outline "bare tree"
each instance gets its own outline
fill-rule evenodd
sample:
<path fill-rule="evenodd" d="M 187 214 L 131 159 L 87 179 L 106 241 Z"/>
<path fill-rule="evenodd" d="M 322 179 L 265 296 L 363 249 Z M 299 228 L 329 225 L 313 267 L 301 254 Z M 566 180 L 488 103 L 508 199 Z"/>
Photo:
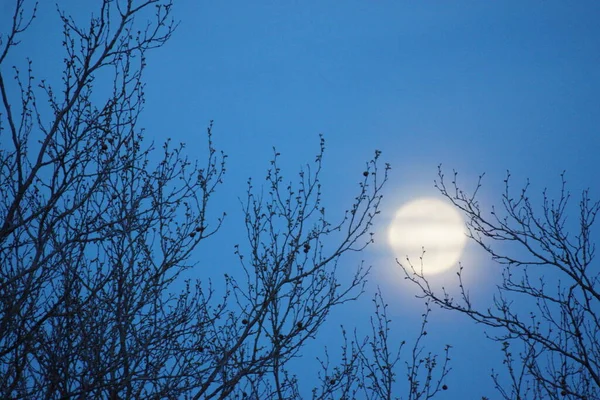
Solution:
<path fill-rule="evenodd" d="M 144 101 L 142 78 L 146 52 L 167 42 L 175 27 L 170 18 L 171 3 L 158 1 L 126 2 L 104 1 L 86 26 L 81 26 L 59 9 L 63 26 L 65 55 L 62 82 L 58 88 L 43 80 L 35 80 L 31 60 L 27 71 L 14 71 L 20 98 L 13 99 L 4 69 L 10 50 L 19 44 L 19 35 L 35 20 L 36 6 L 28 13 L 23 0 L 16 2 L 11 29 L 2 39 L 0 86 L 3 107 L 1 132 L 0 179 L 1 212 L 0 247 L 1 270 L 0 283 L 0 392 L 1 398 L 108 398 L 173 397 L 184 384 L 184 376 L 162 380 L 189 368 L 178 365 L 184 340 L 202 324 L 209 323 L 214 314 L 202 308 L 208 306 L 201 296 L 168 297 L 164 291 L 180 272 L 191 266 L 186 262 L 194 248 L 218 229 L 220 219 L 210 224 L 206 216 L 207 201 L 224 174 L 223 161 L 212 146 L 209 129 L 209 151 L 205 167 L 191 163 L 182 154 L 182 148 L 165 143 L 156 163 L 150 163 L 151 148 L 142 148 L 142 131 L 135 126 Z M 95 89 L 100 70 L 113 80 L 103 100 Z M 140 25 L 135 18 L 154 15 L 154 23 Z"/>
<path fill-rule="evenodd" d="M 38 4 L 27 9 L 25 0 L 16 0 L 11 28 L 0 39 L 0 197 L 0 398 L 105 398 L 109 399 L 168 398 L 208 399 L 215 398 L 293 399 L 302 397 L 298 377 L 288 366 L 337 306 L 355 299 L 363 292 L 368 268 L 340 265 L 344 253 L 359 252 L 373 240 L 371 232 L 390 165 L 380 166 L 380 151 L 366 165 L 359 182 L 358 193 L 345 213 L 330 218 L 322 203 L 320 177 L 325 144 L 322 138 L 316 160 L 306 166 L 292 183 L 284 180 L 276 151 L 264 183 L 255 188 L 250 179 L 243 207 L 248 242 L 235 247 L 240 263 L 239 274 L 226 274 L 223 294 L 215 290 L 209 281 L 191 281 L 186 271 L 197 267 L 199 245 L 218 231 L 225 215 L 209 218 L 209 202 L 225 173 L 225 156 L 213 146 L 212 124 L 208 127 L 206 157 L 202 163 L 187 159 L 184 145 L 174 146 L 168 141 L 158 149 L 146 144 L 137 122 L 144 103 L 143 74 L 147 51 L 160 47 L 173 35 L 172 2 L 163 0 L 103 0 L 89 21 L 82 25 L 61 9 L 57 11 L 63 26 L 64 68 L 60 85 L 34 78 L 33 62 L 28 59 L 26 70 L 15 68 L 9 81 L 5 67 L 23 32 L 34 22 Z M 397 358 L 389 342 L 387 320 L 381 295 L 377 296 L 372 338 L 356 339 L 350 358 L 341 360 L 346 369 L 313 391 L 314 398 L 330 398 L 335 393 L 351 394 L 339 384 L 346 379 L 373 399 L 391 399 Z M 429 398 L 438 391 L 448 369 L 444 363 L 438 380 L 431 380 L 437 367 L 435 355 L 421 356 L 422 346 L 418 341 L 407 364 L 409 399 Z"/>
<path fill-rule="evenodd" d="M 450 370 L 449 363 L 450 344 L 445 346 L 443 359 L 441 361 L 436 353 L 426 352 L 423 342 L 428 334 L 426 329 L 431 310 L 427 304 L 416 340 L 410 348 L 408 357 L 402 357 L 403 350 L 407 347 L 405 340 L 398 341 L 390 337 L 391 321 L 387 314 L 388 305 L 384 301 L 381 291 L 377 290 L 373 298 L 375 312 L 371 319 L 371 335 L 360 339 L 355 330 L 353 340 L 349 340 L 346 330 L 342 327 L 343 340 L 341 363 L 332 363 L 326 350 L 320 361 L 323 370 L 319 375 L 322 387 L 313 389 L 313 399 L 354 399 L 381 400 L 403 399 L 410 400 L 429 400 L 442 391 L 448 390 L 448 386 L 443 383 Z M 404 363 L 406 380 L 398 378 L 398 371 Z"/>
<path fill-rule="evenodd" d="M 487 335 L 501 344 L 507 375 L 494 371 L 491 376 L 504 399 L 598 399 L 600 394 L 600 271 L 594 259 L 595 246 L 592 240 L 592 227 L 600 207 L 600 202 L 590 200 L 589 190 L 583 191 L 577 210 L 569 208 L 570 196 L 563 173 L 559 197 L 552 200 L 545 189 L 538 208 L 530 198 L 529 182 L 515 194 L 511 188 L 511 175 L 507 174 L 501 209 L 493 207 L 486 213 L 476 197 L 481 185 L 481 176 L 473 193 L 469 194 L 458 187 L 455 173 L 450 187 L 446 186 L 443 174 L 440 167 L 437 187 L 467 218 L 468 237 L 481 246 L 493 260 L 503 266 L 502 280 L 490 307 L 474 304 L 463 281 L 462 266 L 458 274 L 458 299 L 444 289 L 440 292 L 433 289 L 421 271 L 408 263 L 404 265 L 407 278 L 419 286 L 426 298 L 445 309 L 457 311 L 490 328 Z"/>

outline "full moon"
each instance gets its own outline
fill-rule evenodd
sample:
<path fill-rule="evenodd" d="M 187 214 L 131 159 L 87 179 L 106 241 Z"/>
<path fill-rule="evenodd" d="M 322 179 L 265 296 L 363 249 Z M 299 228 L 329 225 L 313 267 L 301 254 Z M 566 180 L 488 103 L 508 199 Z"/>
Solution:
<path fill-rule="evenodd" d="M 422 270 L 420 257 L 423 256 L 422 268 L 425 275 L 432 275 L 440 273 L 455 265 L 459 260 L 466 242 L 464 222 L 459 212 L 450 205 L 438 199 L 422 198 L 407 203 L 397 211 L 388 231 L 388 242 L 399 261 L 406 265 L 406 256 L 417 272 Z"/>

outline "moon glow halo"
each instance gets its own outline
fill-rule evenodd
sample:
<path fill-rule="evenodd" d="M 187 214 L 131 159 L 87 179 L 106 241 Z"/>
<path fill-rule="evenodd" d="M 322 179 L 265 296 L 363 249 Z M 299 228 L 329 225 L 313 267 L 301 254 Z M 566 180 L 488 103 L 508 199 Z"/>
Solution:
<path fill-rule="evenodd" d="M 460 213 L 450 205 L 440 200 L 431 198 L 422 198 L 410 202 L 404 205 L 396 212 L 395 217 L 388 229 L 388 243 L 397 258 L 406 267 L 410 269 L 406 257 L 417 272 L 421 272 L 421 261 L 419 257 L 423 256 L 422 267 L 424 275 L 433 275 L 438 274 L 457 264 L 466 243 L 466 239 L 464 222 Z"/>

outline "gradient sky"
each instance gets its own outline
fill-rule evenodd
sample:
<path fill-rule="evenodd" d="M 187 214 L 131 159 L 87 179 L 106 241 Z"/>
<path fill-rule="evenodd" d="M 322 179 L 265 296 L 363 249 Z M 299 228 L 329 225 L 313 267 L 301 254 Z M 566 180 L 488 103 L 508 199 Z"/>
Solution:
<path fill-rule="evenodd" d="M 423 307 L 413 297 L 417 290 L 393 275 L 394 256 L 385 245 L 385 230 L 398 206 L 422 196 L 439 196 L 432 185 L 440 162 L 448 173 L 456 168 L 467 188 L 473 186 L 479 173 L 486 172 L 482 197 L 485 207 L 496 203 L 507 168 L 518 185 L 530 177 L 534 193 L 547 186 L 558 190 L 560 173 L 566 169 L 569 188 L 575 193 L 591 185 L 591 196 L 598 198 L 600 126 L 600 3 L 596 1 L 391 1 L 360 0 L 336 1 L 215 1 L 177 0 L 173 14 L 182 23 L 166 47 L 150 53 L 146 75 L 147 108 L 141 120 L 148 138 L 160 142 L 169 137 L 188 144 L 189 155 L 203 154 L 205 146 L 205 129 L 210 119 L 215 121 L 215 145 L 230 156 L 226 180 L 215 199 L 213 211 L 229 212 L 222 232 L 200 251 L 199 262 L 206 270 L 230 271 L 239 267 L 233 252 L 234 243 L 243 243 L 244 235 L 238 196 L 243 198 L 247 177 L 262 179 L 275 145 L 280 153 L 284 171 L 292 179 L 301 165 L 312 160 L 318 149 L 318 133 L 324 134 L 327 145 L 323 178 L 328 208 L 342 210 L 349 205 L 366 160 L 379 148 L 393 168 L 377 229 L 379 242 L 361 256 L 374 268 L 368 288 L 372 292 L 379 284 L 389 305 L 398 341 L 414 337 Z M 439 395 L 438 399 L 497 397 L 489 373 L 492 366 L 501 369 L 499 345 L 486 340 L 482 329 L 460 315 L 434 310 L 427 348 L 439 352 L 445 343 L 453 344 L 452 371 L 447 380 L 450 390 Z M 60 24 L 51 4 L 43 2 L 40 17 L 13 56 L 31 55 L 38 75 L 54 76 L 54 66 L 60 67 Z M 470 245 L 463 259 L 475 297 L 485 299 L 497 281 L 497 267 Z M 364 300 L 339 310 L 325 330 L 318 345 L 338 343 L 339 325 L 368 324 L 371 293 L 366 293 Z M 78 1 L 59 1 L 77 15 L 85 15 Z M 453 282 L 453 271 L 438 278 L 444 282 Z M 361 259 L 346 258 L 348 268 L 353 268 Z M 314 354 L 307 352 L 302 363 L 310 364 Z M 1 13 L 10 1 L 2 0 Z"/>

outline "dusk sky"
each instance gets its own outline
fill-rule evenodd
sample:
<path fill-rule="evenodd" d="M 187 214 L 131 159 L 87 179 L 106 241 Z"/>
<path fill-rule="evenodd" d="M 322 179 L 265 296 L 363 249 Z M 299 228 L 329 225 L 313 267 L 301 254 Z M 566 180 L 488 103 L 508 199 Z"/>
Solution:
<path fill-rule="evenodd" d="M 286 178 L 295 179 L 300 166 L 313 161 L 319 147 L 319 133 L 327 140 L 322 183 L 327 208 L 340 216 L 351 203 L 366 162 L 378 148 L 392 168 L 384 196 L 381 218 L 376 222 L 376 243 L 363 253 L 344 257 L 343 268 L 353 271 L 362 259 L 374 268 L 363 299 L 337 309 L 321 334 L 298 362 L 300 378 L 313 379 L 310 368 L 324 343 L 335 349 L 340 337 L 340 322 L 350 329 L 368 326 L 372 295 L 379 285 L 387 302 L 398 342 L 415 339 L 423 308 L 417 289 L 404 281 L 386 239 L 388 227 L 401 205 L 423 197 L 442 198 L 434 187 L 439 163 L 448 176 L 456 169 L 463 186 L 472 190 L 480 173 L 486 173 L 480 195 L 483 208 L 498 204 L 506 170 L 510 170 L 517 190 L 530 178 L 532 193 L 539 194 L 546 186 L 556 195 L 563 169 L 576 206 L 581 190 L 590 187 L 592 198 L 599 198 L 600 153 L 600 3 L 596 1 L 398 1 L 360 0 L 338 1 L 203 1 L 183 0 L 174 2 L 174 17 L 181 22 L 171 41 L 148 55 L 146 107 L 140 122 L 148 140 L 186 142 L 190 158 L 205 155 L 206 127 L 214 119 L 214 143 L 228 155 L 227 175 L 212 204 L 214 216 L 225 210 L 228 214 L 221 232 L 201 246 L 197 255 L 198 267 L 191 276 L 202 279 L 240 271 L 233 244 L 244 245 L 245 235 L 239 198 L 244 198 L 248 176 L 261 183 L 276 146 Z M 425 350 L 441 353 L 445 343 L 452 344 L 452 371 L 446 381 L 450 389 L 435 398 L 458 399 L 498 398 L 489 375 L 493 367 L 502 373 L 500 345 L 486 339 L 483 328 L 460 315 L 434 308 Z M 51 1 L 40 4 L 40 17 L 23 37 L 24 45 L 15 49 L 13 57 L 32 56 L 37 76 L 57 79 L 61 61 L 61 26 Z M 461 257 L 475 301 L 488 302 L 501 270 L 472 243 L 468 242 Z M 434 277 L 437 284 L 455 285 L 456 267 Z M 58 2 L 77 17 L 87 16 L 75 0 Z M 398 365 L 399 394 L 405 394 L 404 364 Z M 0 14 L 13 2 L 1 0 Z"/>

